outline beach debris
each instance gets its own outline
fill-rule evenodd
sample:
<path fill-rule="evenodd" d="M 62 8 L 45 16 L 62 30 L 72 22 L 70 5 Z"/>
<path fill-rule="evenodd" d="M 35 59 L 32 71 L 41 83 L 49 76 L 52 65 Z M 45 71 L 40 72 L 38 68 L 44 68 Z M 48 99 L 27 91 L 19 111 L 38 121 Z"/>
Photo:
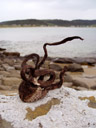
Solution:
<path fill-rule="evenodd" d="M 56 79 L 56 75 L 54 71 L 55 70 L 49 69 L 45 69 L 47 68 L 42 69 L 41 67 L 44 63 L 46 59 L 48 56 L 48 55 L 47 51 L 46 46 L 53 46 L 63 44 L 69 41 L 71 41 L 75 39 L 78 39 L 83 40 L 82 38 L 77 36 L 72 36 L 74 37 L 70 37 L 66 38 L 63 40 L 59 42 L 51 43 L 45 43 L 43 46 L 44 52 L 44 56 L 40 61 L 40 59 L 39 55 L 35 53 L 25 56 L 25 58 L 21 65 L 21 77 L 23 80 L 20 85 L 19 88 L 19 96 L 22 101 L 27 102 L 33 102 L 38 100 L 44 97 L 45 97 L 49 90 L 54 90 L 52 89 L 60 88 L 62 86 L 64 79 L 64 75 L 67 70 L 67 66 L 63 66 L 65 67 L 60 71 L 59 77 L 59 81 L 58 81 L 54 83 L 55 79 Z M 27 64 L 29 60 L 34 60 L 35 64 L 34 67 L 28 64 Z M 45 76 L 49 76 L 49 79 L 45 80 L 44 78 Z"/>

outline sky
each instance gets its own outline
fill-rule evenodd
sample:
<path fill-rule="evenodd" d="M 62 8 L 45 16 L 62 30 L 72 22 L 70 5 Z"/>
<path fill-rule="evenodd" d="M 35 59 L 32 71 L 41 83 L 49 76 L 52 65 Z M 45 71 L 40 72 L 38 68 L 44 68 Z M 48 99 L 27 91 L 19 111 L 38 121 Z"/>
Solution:
<path fill-rule="evenodd" d="M 11 20 L 24 19 L 61 19 L 66 20 L 83 19 L 87 19 L 91 20 L 96 19 L 96 0 L 0 0 L 0 22 L 5 21 Z"/>

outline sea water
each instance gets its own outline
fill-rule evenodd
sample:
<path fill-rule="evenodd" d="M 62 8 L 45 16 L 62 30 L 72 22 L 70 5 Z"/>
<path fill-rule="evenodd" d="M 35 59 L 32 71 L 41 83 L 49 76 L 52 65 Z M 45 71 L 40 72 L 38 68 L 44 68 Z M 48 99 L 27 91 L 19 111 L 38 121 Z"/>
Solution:
<path fill-rule="evenodd" d="M 36 53 L 42 56 L 44 55 L 43 46 L 44 43 L 51 43 L 60 41 L 67 37 L 75 36 L 79 36 L 83 38 L 84 40 L 82 41 L 78 39 L 72 41 L 67 43 L 56 46 L 49 46 L 47 47 L 48 51 L 48 55 L 51 57 L 96 57 L 96 28 L 92 28 L 86 27 L 87 28 L 75 27 L 22 27 L 18 28 L 0 28 L 0 48 L 5 48 L 10 52 L 20 52 L 22 56 L 23 55 L 26 55 L 32 53 Z"/>

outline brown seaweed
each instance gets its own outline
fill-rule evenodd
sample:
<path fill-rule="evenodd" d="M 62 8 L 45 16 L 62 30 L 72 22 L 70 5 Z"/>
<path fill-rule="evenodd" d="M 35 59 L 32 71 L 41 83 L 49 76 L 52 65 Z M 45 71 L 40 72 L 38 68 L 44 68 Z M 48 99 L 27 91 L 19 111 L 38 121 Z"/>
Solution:
<path fill-rule="evenodd" d="M 69 41 L 71 41 L 75 39 L 78 39 L 83 40 L 82 38 L 77 36 L 72 36 L 74 37 L 70 37 L 66 38 L 63 40 L 59 42 L 51 43 L 45 43 L 43 46 L 44 52 L 44 56 L 40 61 L 40 56 L 38 54 L 34 53 L 26 56 L 24 60 L 21 65 L 21 77 L 23 81 L 21 83 L 19 87 L 19 95 L 22 101 L 27 102 L 32 102 L 40 99 L 44 97 L 48 92 L 48 91 L 53 89 L 60 88 L 62 85 L 64 80 L 62 79 L 65 77 L 63 77 L 66 71 L 67 71 L 67 67 L 65 65 L 64 67 L 60 73 L 59 77 L 59 81 L 55 83 L 54 82 L 56 78 L 55 72 L 53 70 L 47 69 L 41 69 L 41 67 L 44 63 L 47 57 L 48 57 L 47 48 L 46 48 L 49 44 L 49 46 L 53 46 L 63 44 Z M 30 60 L 34 60 L 35 58 L 35 66 L 33 67 L 32 65 L 28 65 L 27 62 Z M 45 81 L 44 78 L 47 74 L 49 77 L 49 79 Z"/>

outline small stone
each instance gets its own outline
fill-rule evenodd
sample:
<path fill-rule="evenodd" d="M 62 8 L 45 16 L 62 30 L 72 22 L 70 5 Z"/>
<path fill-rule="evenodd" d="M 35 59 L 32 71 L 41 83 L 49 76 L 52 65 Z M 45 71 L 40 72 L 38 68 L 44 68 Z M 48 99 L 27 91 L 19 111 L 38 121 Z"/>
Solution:
<path fill-rule="evenodd" d="M 4 69 L 1 65 L 0 67 L 0 71 L 4 71 Z"/>
<path fill-rule="evenodd" d="M 7 56 L 9 56 L 20 57 L 20 53 L 18 52 L 4 52 L 3 54 Z"/>
<path fill-rule="evenodd" d="M 60 63 L 72 63 L 74 61 L 70 58 L 56 58 L 52 60 L 53 62 Z"/>
<path fill-rule="evenodd" d="M 72 82 L 68 83 L 70 82 L 64 82 L 63 86 L 64 84 L 64 87 L 68 87 L 71 88 L 72 86 Z"/>
<path fill-rule="evenodd" d="M 11 70 L 10 69 L 9 74 L 10 72 L 9 77 L 13 77 L 20 78 L 20 71 L 16 70 Z"/>
<path fill-rule="evenodd" d="M 2 64 L 2 68 L 3 67 L 5 71 L 14 70 L 14 67 L 10 66 L 7 64 Z"/>
<path fill-rule="evenodd" d="M 0 48 L 0 51 L 5 51 L 7 49 L 3 48 Z"/>
<path fill-rule="evenodd" d="M 51 64 L 50 63 L 49 68 L 54 70 L 57 71 L 61 71 L 62 69 L 59 65 L 55 64 Z"/>
<path fill-rule="evenodd" d="M 17 70 L 21 70 L 21 65 L 14 65 L 14 68 Z"/>
<path fill-rule="evenodd" d="M 10 75 L 10 73 L 6 71 L 0 71 L 0 75 L 1 75 L 6 77 Z"/>
<path fill-rule="evenodd" d="M 88 85 L 81 81 L 77 80 L 73 80 L 72 83 L 73 83 L 72 86 L 81 87 L 87 88 L 88 89 L 89 88 Z"/>
<path fill-rule="evenodd" d="M 80 64 L 72 63 L 74 64 L 70 64 L 68 67 L 68 71 L 73 72 L 84 72 L 84 71 L 81 65 Z"/>
<path fill-rule="evenodd" d="M 0 85 L 0 90 L 11 90 L 10 86 Z"/>
<path fill-rule="evenodd" d="M 79 87 L 73 86 L 72 88 L 78 91 L 88 90 L 84 87 Z"/>
<path fill-rule="evenodd" d="M 96 85 L 92 85 L 94 86 L 91 86 L 91 89 L 96 90 Z"/>
<path fill-rule="evenodd" d="M 0 87 L 2 83 L 2 79 L 0 79 Z"/>
<path fill-rule="evenodd" d="M 64 76 L 64 82 L 72 82 L 74 80 L 72 78 L 69 74 L 65 73 Z"/>
<path fill-rule="evenodd" d="M 0 65 L 4 63 L 2 62 L 4 61 L 0 60 Z"/>
<path fill-rule="evenodd" d="M 4 58 L 6 56 L 2 53 L 0 53 L 0 58 Z"/>
<path fill-rule="evenodd" d="M 7 78 L 9 77 L 6 78 L 5 76 L 3 79 L 2 77 L 2 84 L 8 86 L 15 86 L 13 85 L 19 86 L 21 82 L 21 79 L 19 78 L 11 77 Z"/>
<path fill-rule="evenodd" d="M 20 64 L 20 66 L 23 61 L 23 59 L 17 58 L 16 59 L 16 64 Z"/>
<path fill-rule="evenodd" d="M 7 62 L 8 65 L 13 66 L 14 64 L 14 60 L 13 59 L 9 59 L 5 58 L 3 61 L 5 62 L 2 62 L 6 64 Z"/>

